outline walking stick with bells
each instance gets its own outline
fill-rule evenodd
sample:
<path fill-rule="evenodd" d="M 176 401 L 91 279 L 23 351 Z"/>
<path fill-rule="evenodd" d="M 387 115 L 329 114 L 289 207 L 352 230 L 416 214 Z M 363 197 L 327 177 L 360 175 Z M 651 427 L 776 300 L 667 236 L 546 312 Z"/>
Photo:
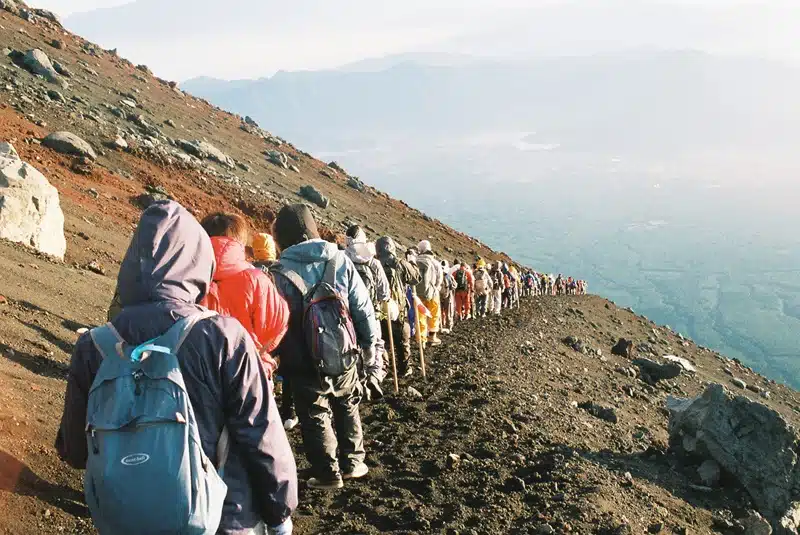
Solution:
<path fill-rule="evenodd" d="M 391 359 L 391 363 L 394 383 L 394 390 L 396 394 L 399 393 L 399 386 L 396 362 L 396 356 L 393 335 L 393 328 L 390 310 L 390 306 L 388 301 L 385 301 L 383 307 L 386 318 L 389 341 Z"/>

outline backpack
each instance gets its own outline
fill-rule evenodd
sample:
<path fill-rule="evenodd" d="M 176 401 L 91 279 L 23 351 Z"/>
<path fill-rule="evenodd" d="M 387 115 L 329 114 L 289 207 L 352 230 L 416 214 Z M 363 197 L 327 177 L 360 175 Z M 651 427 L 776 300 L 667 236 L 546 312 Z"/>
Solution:
<path fill-rule="evenodd" d="M 459 269 L 454 276 L 456 283 L 456 287 L 457 291 L 468 291 L 468 278 L 465 270 Z"/>
<path fill-rule="evenodd" d="M 447 299 L 452 297 L 453 293 L 457 286 L 453 276 L 446 272 L 444 274 L 444 281 L 441 288 L 440 293 L 440 299 Z"/>
<path fill-rule="evenodd" d="M 417 261 L 417 265 L 420 271 L 422 280 L 417 286 L 417 292 L 420 298 L 426 301 L 430 301 L 435 298 L 439 289 L 436 287 L 435 280 L 437 276 L 437 271 L 440 267 L 437 261 L 431 255 L 420 255 Z"/>
<path fill-rule="evenodd" d="M 322 280 L 309 289 L 300 275 L 281 266 L 275 271 L 288 279 L 300 292 L 303 297 L 303 312 L 302 323 L 306 344 L 318 373 L 323 376 L 339 377 L 353 367 L 358 359 L 359 352 L 354 325 L 350 314 L 347 296 L 341 294 L 335 287 L 335 276 L 338 259 L 331 259 L 326 264 Z"/>
<path fill-rule="evenodd" d="M 87 411 L 88 458 L 84 480 L 86 503 L 100 535 L 134 535 L 144 533 L 168 533 L 186 535 L 214 535 L 218 529 L 227 488 L 221 477 L 227 455 L 229 435 L 225 428 L 218 444 L 217 470 L 203 452 L 196 420 L 176 354 L 196 322 L 216 314 L 209 311 L 179 320 L 164 335 L 138 346 L 127 345 L 111 323 L 90 331 L 92 339 L 103 359 L 89 392 Z"/>
<path fill-rule="evenodd" d="M 377 300 L 377 286 L 373 272 L 369 265 L 370 264 L 364 264 L 354 263 L 356 269 L 368 291 L 372 303 L 375 304 Z"/>
<path fill-rule="evenodd" d="M 399 262 L 396 258 L 389 262 L 382 262 L 383 267 L 390 287 L 390 303 L 390 307 L 393 307 L 393 311 L 390 315 L 391 321 L 405 321 L 408 317 L 407 313 L 409 309 L 406 296 L 406 286 L 401 276 Z M 396 308 L 396 313 L 393 312 Z"/>
<path fill-rule="evenodd" d="M 475 292 L 479 294 L 483 294 L 488 290 L 487 283 L 485 279 L 486 275 L 485 271 L 480 270 L 475 272 Z"/>

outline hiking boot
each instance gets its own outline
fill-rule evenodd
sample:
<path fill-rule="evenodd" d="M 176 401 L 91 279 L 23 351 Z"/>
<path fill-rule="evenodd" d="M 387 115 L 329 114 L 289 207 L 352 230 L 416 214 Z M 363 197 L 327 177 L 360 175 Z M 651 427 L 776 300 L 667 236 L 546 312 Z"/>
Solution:
<path fill-rule="evenodd" d="M 338 475 L 331 479 L 324 479 L 313 477 L 307 480 L 307 487 L 311 489 L 320 490 L 336 490 L 344 487 L 343 478 Z"/>
<path fill-rule="evenodd" d="M 431 346 L 437 346 L 442 344 L 442 340 L 437 336 L 439 335 L 434 335 L 431 340 L 430 343 Z"/>
<path fill-rule="evenodd" d="M 367 475 L 369 471 L 368 466 L 364 463 L 359 463 L 355 468 L 350 471 L 343 474 L 342 477 L 343 480 L 359 479 Z"/>
<path fill-rule="evenodd" d="M 299 418 L 295 417 L 294 418 L 290 418 L 285 420 L 283 424 L 285 431 L 290 431 L 296 427 L 299 423 Z"/>

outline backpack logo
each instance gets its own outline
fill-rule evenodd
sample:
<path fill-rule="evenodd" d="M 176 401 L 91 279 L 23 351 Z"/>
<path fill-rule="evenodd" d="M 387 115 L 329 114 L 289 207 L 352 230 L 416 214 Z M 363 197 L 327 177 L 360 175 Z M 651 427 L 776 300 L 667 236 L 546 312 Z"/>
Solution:
<path fill-rule="evenodd" d="M 137 466 L 145 463 L 150 460 L 150 455 L 142 453 L 135 454 L 129 455 L 120 460 L 122 464 L 128 466 Z"/>

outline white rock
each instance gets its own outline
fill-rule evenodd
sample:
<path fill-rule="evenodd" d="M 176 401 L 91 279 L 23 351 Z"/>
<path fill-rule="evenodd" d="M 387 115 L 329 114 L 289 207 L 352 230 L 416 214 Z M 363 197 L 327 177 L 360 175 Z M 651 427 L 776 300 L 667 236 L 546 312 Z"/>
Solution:
<path fill-rule="evenodd" d="M 686 371 L 692 373 L 696 373 L 697 371 L 696 367 L 688 360 L 684 358 L 673 355 L 664 355 L 663 359 L 676 363 L 682 367 Z"/>
<path fill-rule="evenodd" d="M 64 216 L 60 206 L 58 192 L 36 168 L 21 160 L 12 145 L 8 143 L 0 143 L 0 238 L 27 245 L 45 253 L 63 260 L 66 249 L 66 242 L 64 234 Z"/>

